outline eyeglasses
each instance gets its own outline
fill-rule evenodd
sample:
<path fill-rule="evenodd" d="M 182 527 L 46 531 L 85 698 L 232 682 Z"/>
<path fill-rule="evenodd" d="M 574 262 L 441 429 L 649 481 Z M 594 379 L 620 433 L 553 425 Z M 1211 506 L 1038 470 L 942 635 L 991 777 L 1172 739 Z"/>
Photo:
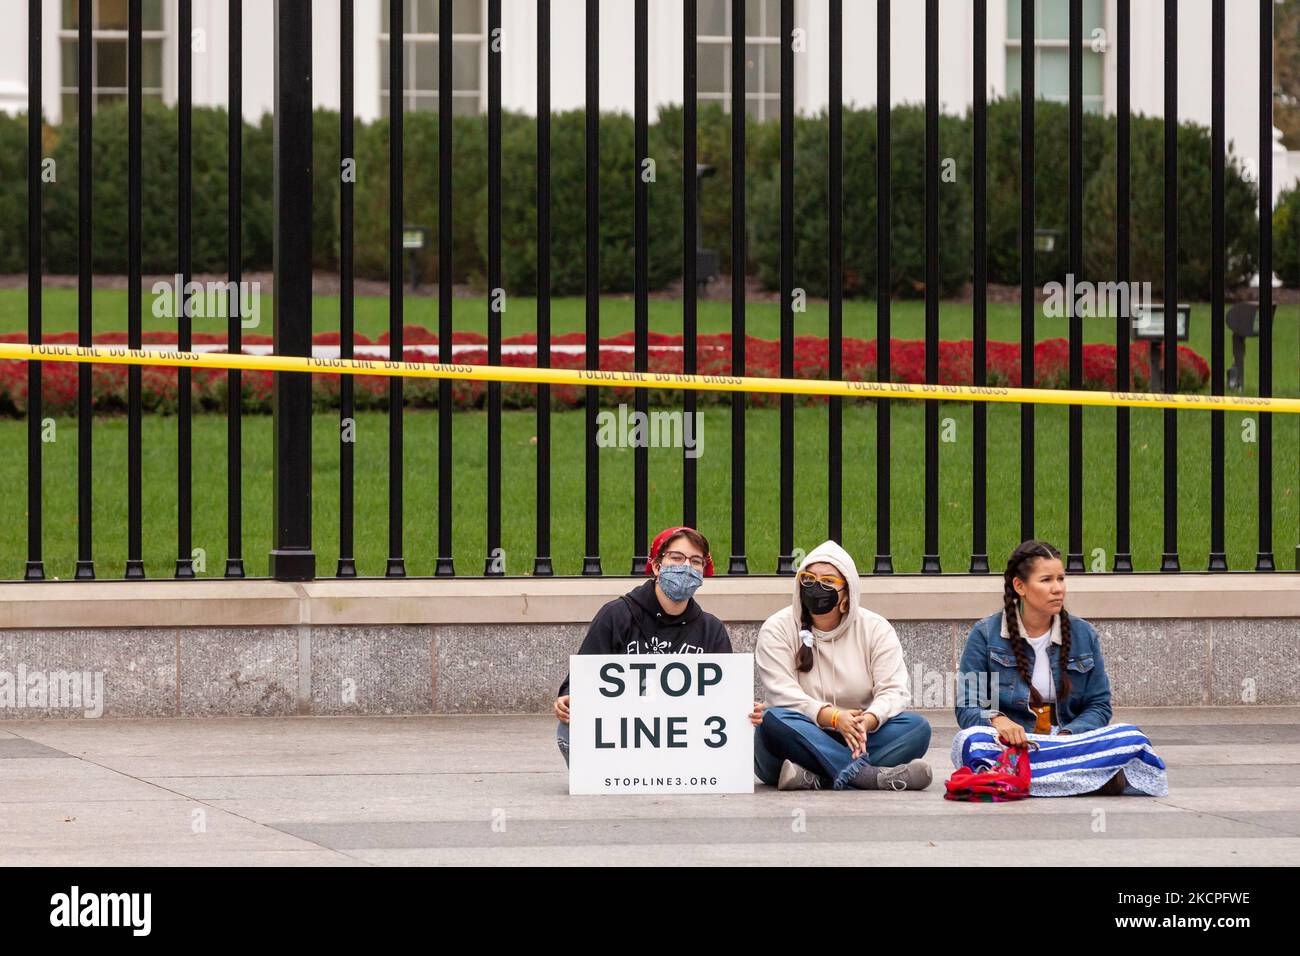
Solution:
<path fill-rule="evenodd" d="M 704 570 L 707 562 L 705 557 L 694 555 L 689 556 L 680 551 L 670 550 L 661 553 L 660 560 L 661 564 L 678 565 L 688 563 L 696 570 Z"/>
<path fill-rule="evenodd" d="M 811 586 L 816 582 L 835 590 L 845 586 L 847 582 L 842 578 L 832 575 L 819 575 L 806 571 L 802 571 L 797 574 L 796 579 L 801 586 Z"/>

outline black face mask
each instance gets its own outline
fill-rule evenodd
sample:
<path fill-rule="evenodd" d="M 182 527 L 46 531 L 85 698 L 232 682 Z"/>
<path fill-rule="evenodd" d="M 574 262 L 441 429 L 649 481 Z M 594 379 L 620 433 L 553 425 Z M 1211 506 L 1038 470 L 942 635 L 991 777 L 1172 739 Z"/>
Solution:
<path fill-rule="evenodd" d="M 818 582 L 801 586 L 801 603 L 811 614 L 818 615 L 826 614 L 837 606 L 839 602 L 839 592 Z"/>

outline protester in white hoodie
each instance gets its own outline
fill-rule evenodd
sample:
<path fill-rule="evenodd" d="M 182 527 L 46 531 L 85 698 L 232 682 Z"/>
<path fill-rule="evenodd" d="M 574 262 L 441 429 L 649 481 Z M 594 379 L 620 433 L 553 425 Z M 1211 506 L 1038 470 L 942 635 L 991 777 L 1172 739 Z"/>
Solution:
<path fill-rule="evenodd" d="M 769 617 L 761 627 L 754 656 L 768 705 L 755 737 L 755 762 L 758 779 L 782 789 L 924 789 L 933 779 L 924 757 L 932 730 L 924 716 L 905 710 L 912 701 L 900 641 L 888 620 L 860 606 L 860 582 L 855 563 L 844 549 L 829 540 L 806 555 L 795 577 L 792 604 Z"/>

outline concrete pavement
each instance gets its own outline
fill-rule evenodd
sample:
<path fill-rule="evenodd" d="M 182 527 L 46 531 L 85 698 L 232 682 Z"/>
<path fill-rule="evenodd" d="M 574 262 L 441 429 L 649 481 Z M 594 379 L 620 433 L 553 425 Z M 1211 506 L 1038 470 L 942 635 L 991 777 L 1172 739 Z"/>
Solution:
<path fill-rule="evenodd" d="M 752 796 L 570 797 L 551 719 L 532 716 L 466 717 L 346 717 L 5 721 L 0 727 L 0 865 L 128 865 L 683 864 L 976 865 L 1015 858 L 1051 864 L 1160 865 L 1300 864 L 1300 707 L 1258 707 L 1119 709 L 1113 719 L 1142 726 L 1169 767 L 1170 797 L 1037 799 L 1000 805 L 954 803 L 941 798 L 954 722 L 949 711 L 924 712 L 935 727 L 929 761 L 937 782 L 921 793 L 780 793 L 760 785 Z"/>

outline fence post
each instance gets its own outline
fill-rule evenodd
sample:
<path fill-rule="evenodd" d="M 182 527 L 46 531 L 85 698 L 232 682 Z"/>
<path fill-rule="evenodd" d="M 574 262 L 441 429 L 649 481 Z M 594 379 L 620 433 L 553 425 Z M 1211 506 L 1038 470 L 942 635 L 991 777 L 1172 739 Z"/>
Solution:
<path fill-rule="evenodd" d="M 312 199 L 311 4 L 290 0 L 275 0 L 274 185 L 274 353 L 281 355 L 310 355 L 312 342 L 311 203 Z M 270 554 L 270 573 L 278 580 L 313 580 L 316 565 L 311 536 L 312 497 L 311 492 L 311 375 L 306 373 L 277 373 L 273 396 L 274 436 L 274 546 Z"/>

